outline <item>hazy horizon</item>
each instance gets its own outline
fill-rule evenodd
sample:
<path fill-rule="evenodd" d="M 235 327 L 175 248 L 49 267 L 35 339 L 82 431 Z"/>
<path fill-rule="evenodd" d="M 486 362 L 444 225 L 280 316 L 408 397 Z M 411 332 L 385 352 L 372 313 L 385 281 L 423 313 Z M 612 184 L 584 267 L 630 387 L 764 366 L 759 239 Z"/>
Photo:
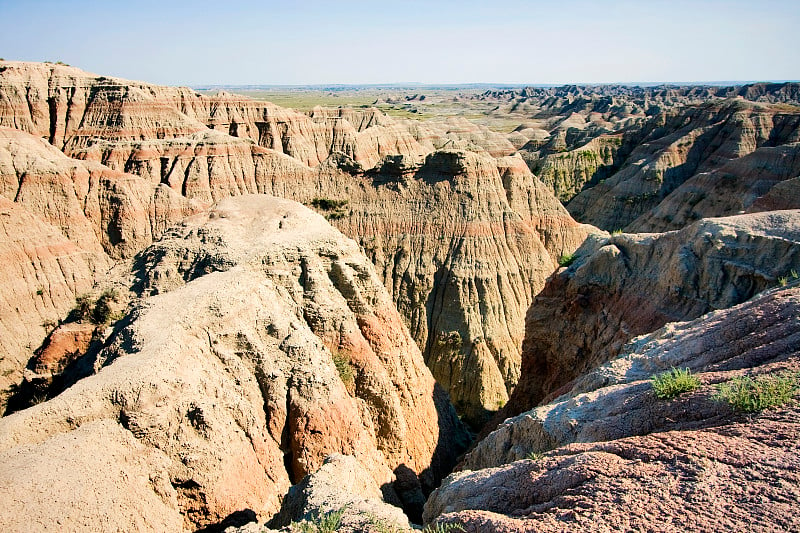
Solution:
<path fill-rule="evenodd" d="M 49 0 L 16 1 L 0 0 L 0 15 L 6 23 L 0 38 L 0 57 L 10 60 L 61 61 L 91 72 L 168 85 L 209 86 L 320 86 L 475 85 L 498 86 L 585 84 L 717 84 L 800 80 L 800 60 L 793 34 L 800 25 L 800 2 L 793 0 L 765 0 L 757 4 L 740 0 L 611 1 L 567 0 L 561 2 L 509 0 L 500 4 L 474 1 L 408 2 L 390 5 L 359 0 L 330 3 L 320 1 L 286 2 L 232 1 L 225 5 L 204 0 L 167 2 L 147 0 L 133 4 L 80 0 L 68 3 Z"/>

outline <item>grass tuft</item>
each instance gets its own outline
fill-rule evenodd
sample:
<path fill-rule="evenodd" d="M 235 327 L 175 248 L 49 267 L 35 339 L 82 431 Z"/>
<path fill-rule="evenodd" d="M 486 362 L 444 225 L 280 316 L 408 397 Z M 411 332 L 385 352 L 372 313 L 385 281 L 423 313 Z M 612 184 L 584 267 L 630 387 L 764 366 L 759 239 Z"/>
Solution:
<path fill-rule="evenodd" d="M 662 399 L 671 399 L 676 397 L 682 393 L 697 389 L 700 385 L 700 380 L 695 376 L 691 372 L 688 368 L 672 368 L 668 371 L 652 376 L 651 381 L 653 389 L 657 398 Z"/>
<path fill-rule="evenodd" d="M 333 351 L 332 356 L 334 364 L 339 374 L 340 378 L 348 392 L 352 393 L 354 391 L 355 381 L 355 374 L 349 358 L 341 352 L 337 351 Z"/>
<path fill-rule="evenodd" d="M 720 401 L 724 401 L 733 406 L 736 410 L 744 412 L 756 412 L 773 407 L 782 406 L 792 401 L 794 396 L 800 391 L 800 374 L 793 372 L 782 372 L 777 374 L 761 375 L 754 378 L 747 376 L 736 378 L 724 383 L 717 385 L 717 393 L 714 397 Z"/>
<path fill-rule="evenodd" d="M 309 520 L 305 520 L 301 522 L 292 523 L 290 527 L 292 532 L 297 533 L 334 533 L 340 528 L 343 514 L 344 514 L 346 507 L 342 507 L 341 509 L 324 513 L 317 513 Z"/>
<path fill-rule="evenodd" d="M 570 253 L 571 254 L 565 254 L 560 257 L 558 261 L 559 266 L 563 267 L 567 267 L 572 264 L 575 260 L 576 259 L 575 255 Z"/>
<path fill-rule="evenodd" d="M 542 459 L 544 456 L 544 454 L 540 452 L 531 451 L 525 458 L 529 460 L 537 461 Z"/>

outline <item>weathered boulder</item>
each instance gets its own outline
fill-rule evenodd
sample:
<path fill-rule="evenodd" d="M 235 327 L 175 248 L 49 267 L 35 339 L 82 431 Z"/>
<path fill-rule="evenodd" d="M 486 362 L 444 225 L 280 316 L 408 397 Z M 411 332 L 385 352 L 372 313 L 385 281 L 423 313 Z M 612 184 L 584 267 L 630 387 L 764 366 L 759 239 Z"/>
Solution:
<path fill-rule="evenodd" d="M 400 508 L 383 502 L 384 495 L 374 479 L 354 457 L 335 454 L 326 458 L 319 470 L 307 476 L 298 484 L 291 487 L 283 500 L 281 511 L 270 523 L 271 527 L 276 528 L 304 520 L 312 521 L 329 513 L 341 512 L 341 526 L 337 531 L 349 532 L 376 531 L 380 528 L 409 530 L 411 526 Z"/>

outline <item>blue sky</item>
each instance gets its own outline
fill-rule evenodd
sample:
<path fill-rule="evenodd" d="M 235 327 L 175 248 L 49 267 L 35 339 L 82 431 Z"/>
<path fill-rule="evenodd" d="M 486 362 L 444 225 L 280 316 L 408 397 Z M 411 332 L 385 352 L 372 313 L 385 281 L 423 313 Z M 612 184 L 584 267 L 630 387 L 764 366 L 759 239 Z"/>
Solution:
<path fill-rule="evenodd" d="M 700 81 L 800 79 L 800 0 L 655 0 L 467 1 L 285 1 L 125 1 L 0 1 L 0 57 L 32 61 L 59 60 L 92 72 L 170 85 L 239 84 L 391 83 L 396 82 L 449 83 L 485 82 L 502 83 L 590 83 L 637 81 Z"/>

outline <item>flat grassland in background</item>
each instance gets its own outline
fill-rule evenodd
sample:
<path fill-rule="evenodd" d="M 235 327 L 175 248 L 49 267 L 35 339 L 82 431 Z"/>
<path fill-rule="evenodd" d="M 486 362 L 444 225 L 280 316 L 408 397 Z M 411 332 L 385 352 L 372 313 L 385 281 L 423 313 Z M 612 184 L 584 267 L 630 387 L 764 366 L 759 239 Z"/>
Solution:
<path fill-rule="evenodd" d="M 414 89 L 355 88 L 339 89 L 291 88 L 224 88 L 228 92 L 238 94 L 257 100 L 263 100 L 271 102 L 282 107 L 291 108 L 301 112 L 310 112 L 315 106 L 364 108 L 375 107 L 390 116 L 407 119 L 424 120 L 453 117 L 460 117 L 477 124 L 484 125 L 495 131 L 507 133 L 512 131 L 527 117 L 495 111 L 498 102 L 487 102 L 471 98 L 487 90 L 470 88 L 424 88 Z M 202 94 L 215 94 L 217 90 L 197 90 Z"/>

